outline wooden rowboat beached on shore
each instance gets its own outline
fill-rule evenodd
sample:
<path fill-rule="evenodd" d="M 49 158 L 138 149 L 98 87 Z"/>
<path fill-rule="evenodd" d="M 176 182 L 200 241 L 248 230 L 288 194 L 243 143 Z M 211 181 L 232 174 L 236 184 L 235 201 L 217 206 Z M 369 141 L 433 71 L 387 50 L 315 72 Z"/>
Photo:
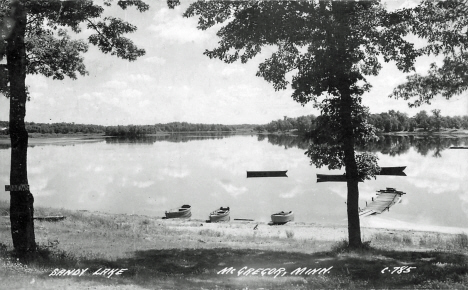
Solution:
<path fill-rule="evenodd" d="M 212 212 L 209 216 L 210 222 L 216 222 L 229 221 L 230 219 L 230 208 L 228 207 L 220 207 L 220 208 Z"/>
<path fill-rule="evenodd" d="M 271 219 L 274 225 L 275 224 L 284 224 L 288 222 L 294 221 L 294 215 L 293 211 L 286 212 L 282 211 L 271 215 Z"/>
<path fill-rule="evenodd" d="M 165 212 L 166 218 L 187 218 L 191 217 L 191 206 L 189 205 L 183 205 L 182 207 L 173 209 L 170 210 Z"/>

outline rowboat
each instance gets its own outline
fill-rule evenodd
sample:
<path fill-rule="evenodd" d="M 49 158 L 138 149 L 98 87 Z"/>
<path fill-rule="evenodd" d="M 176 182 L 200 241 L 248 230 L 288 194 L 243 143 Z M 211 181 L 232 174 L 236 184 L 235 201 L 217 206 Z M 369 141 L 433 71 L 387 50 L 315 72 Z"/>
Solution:
<path fill-rule="evenodd" d="M 171 209 L 170 210 L 165 212 L 166 218 L 187 218 L 191 217 L 191 206 L 189 205 L 184 205 L 179 208 Z"/>
<path fill-rule="evenodd" d="M 229 221 L 230 219 L 230 208 L 228 207 L 219 207 L 221 208 L 214 210 L 216 211 L 211 212 L 209 216 L 210 222 L 216 222 Z"/>
<path fill-rule="evenodd" d="M 247 178 L 256 177 L 289 177 L 285 174 L 287 173 L 287 169 L 286 171 L 247 171 Z"/>
<path fill-rule="evenodd" d="M 406 176 L 406 175 L 403 171 L 405 170 L 406 166 L 399 166 L 397 167 L 380 167 L 380 171 L 375 175 L 382 175 L 401 176 Z M 333 175 L 325 174 L 317 174 L 317 182 L 346 182 L 347 180 L 346 174 Z M 357 180 L 360 182 L 363 182 L 362 178 L 361 180 Z"/>
<path fill-rule="evenodd" d="M 451 146 L 450 149 L 468 149 L 468 147 L 464 146 Z"/>
<path fill-rule="evenodd" d="M 293 211 L 286 212 L 282 211 L 271 215 L 271 217 L 273 224 L 284 224 L 291 221 L 294 221 L 294 215 Z"/>
<path fill-rule="evenodd" d="M 347 180 L 347 178 L 345 174 L 337 175 L 319 174 L 317 174 L 317 182 L 346 182 Z M 362 182 L 362 180 L 359 180 L 359 182 Z"/>
<path fill-rule="evenodd" d="M 403 171 L 405 170 L 406 166 L 401 166 L 397 167 L 381 167 L 379 173 L 375 174 L 378 175 L 391 175 L 402 176 L 406 176 L 406 175 Z"/>

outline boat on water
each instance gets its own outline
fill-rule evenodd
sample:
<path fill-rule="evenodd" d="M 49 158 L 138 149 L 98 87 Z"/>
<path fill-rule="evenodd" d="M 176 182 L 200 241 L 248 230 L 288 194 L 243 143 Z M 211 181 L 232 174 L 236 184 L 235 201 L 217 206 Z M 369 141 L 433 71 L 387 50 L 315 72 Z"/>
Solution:
<path fill-rule="evenodd" d="M 381 167 L 379 173 L 375 174 L 378 175 L 392 175 L 401 176 L 405 176 L 407 175 L 403 172 L 406 168 L 406 166 L 400 166 L 396 167 Z"/>
<path fill-rule="evenodd" d="M 294 215 L 293 211 L 286 212 L 282 211 L 271 215 L 271 219 L 274 225 L 275 224 L 284 224 L 288 222 L 294 221 Z"/>
<path fill-rule="evenodd" d="M 468 147 L 466 146 L 451 146 L 450 149 L 468 149 Z"/>
<path fill-rule="evenodd" d="M 397 167 L 380 167 L 380 171 L 375 175 L 381 175 L 400 176 L 405 176 L 407 175 L 403 172 L 406 168 L 406 166 L 399 166 Z M 317 174 L 317 182 L 346 182 L 347 180 L 346 174 L 340 174 L 336 175 L 330 174 Z M 359 182 L 363 182 L 362 178 Z"/>
<path fill-rule="evenodd" d="M 214 210 L 216 211 L 211 212 L 209 216 L 210 222 L 218 222 L 229 221 L 230 219 L 230 208 L 228 207 L 219 207 L 221 208 Z"/>
<path fill-rule="evenodd" d="M 338 175 L 322 174 L 317 174 L 317 182 L 346 182 L 347 180 L 347 178 L 345 174 Z M 362 182 L 364 180 L 359 180 L 359 182 Z"/>
<path fill-rule="evenodd" d="M 289 177 L 285 174 L 287 173 L 287 169 L 286 171 L 247 171 L 247 178 L 256 177 Z"/>
<path fill-rule="evenodd" d="M 166 218 L 187 218 L 191 217 L 191 206 L 189 205 L 183 205 L 179 208 L 171 209 L 170 210 L 165 212 Z"/>

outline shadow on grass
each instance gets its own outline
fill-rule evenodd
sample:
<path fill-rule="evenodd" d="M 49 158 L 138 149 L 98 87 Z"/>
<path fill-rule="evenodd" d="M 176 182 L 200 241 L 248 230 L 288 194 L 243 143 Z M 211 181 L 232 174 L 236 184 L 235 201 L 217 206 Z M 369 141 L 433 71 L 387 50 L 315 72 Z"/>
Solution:
<path fill-rule="evenodd" d="M 130 284 L 145 287 L 168 289 L 217 288 L 258 288 L 262 287 L 284 289 L 335 288 L 464 288 L 468 280 L 468 258 L 467 254 L 436 251 L 428 252 L 392 251 L 369 248 L 347 252 L 342 246 L 338 246 L 330 251 L 308 254 L 289 252 L 223 248 L 213 249 L 180 249 L 136 251 L 128 258 L 114 260 L 92 259 L 80 260 L 58 251 L 41 250 L 37 256 L 28 262 L 29 267 L 50 270 L 38 275 L 47 279 L 62 279 L 48 276 L 55 269 L 79 269 L 89 268 L 86 274 L 75 279 L 91 280 L 103 284 Z M 121 276 L 104 277 L 91 274 L 100 268 L 127 269 Z M 266 272 L 246 275 L 246 267 L 255 269 L 262 268 L 277 269 Z M 324 274 L 314 273 L 308 269 L 330 269 Z M 231 267 L 235 269 L 230 273 L 220 274 L 220 270 Z M 392 273 L 395 267 L 404 267 L 403 271 Z M 284 268 L 276 278 L 274 274 Z M 301 272 L 304 267 L 308 268 Z"/>

